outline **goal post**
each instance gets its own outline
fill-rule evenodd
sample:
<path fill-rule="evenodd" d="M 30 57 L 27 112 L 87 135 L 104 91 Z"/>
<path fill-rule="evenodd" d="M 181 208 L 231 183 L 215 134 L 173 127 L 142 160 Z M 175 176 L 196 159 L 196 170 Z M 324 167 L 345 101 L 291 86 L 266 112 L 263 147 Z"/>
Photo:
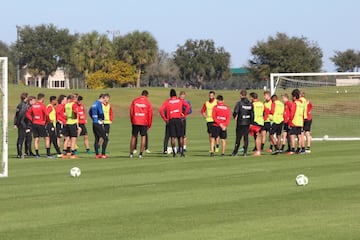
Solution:
<path fill-rule="evenodd" d="M 0 177 L 8 177 L 8 58 L 6 57 L 0 57 L 0 79 L 1 101 L 2 108 L 1 115 L 1 120 L 2 126 L 0 132 L 1 130 L 1 149 L 2 151 L 1 156 L 2 154 L 0 173 Z"/>
<path fill-rule="evenodd" d="M 307 98 L 312 102 L 313 108 L 312 112 L 313 118 L 313 126 L 311 130 L 314 140 L 360 140 L 360 72 L 323 72 L 319 73 L 270 73 L 270 88 L 271 94 L 276 94 L 279 96 L 287 92 L 291 101 L 291 91 L 296 88 L 305 92 L 305 98 Z"/>

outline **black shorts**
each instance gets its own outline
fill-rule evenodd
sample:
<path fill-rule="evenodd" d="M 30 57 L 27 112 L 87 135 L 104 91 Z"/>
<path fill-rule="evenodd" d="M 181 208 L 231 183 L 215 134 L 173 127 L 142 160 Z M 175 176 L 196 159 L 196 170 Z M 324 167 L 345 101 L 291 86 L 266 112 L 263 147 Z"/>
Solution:
<path fill-rule="evenodd" d="M 261 132 L 262 131 L 270 132 L 271 130 L 271 122 L 264 122 L 264 126 L 261 128 Z"/>
<path fill-rule="evenodd" d="M 220 139 L 226 139 L 227 137 L 227 133 L 226 129 L 224 132 L 221 128 L 222 127 L 217 126 L 213 126 L 212 129 L 212 130 L 211 134 L 212 138 L 216 138 L 220 137 Z"/>
<path fill-rule="evenodd" d="M 282 131 L 283 125 L 283 123 L 278 124 L 274 123 L 273 123 L 270 131 L 270 135 L 272 135 L 276 134 L 276 135 L 280 136 Z"/>
<path fill-rule="evenodd" d="M 67 124 L 64 128 L 64 135 L 68 137 L 72 137 L 71 138 L 79 136 L 78 135 L 78 125 L 76 124 Z"/>
<path fill-rule="evenodd" d="M 236 135 L 239 136 L 245 136 L 249 135 L 250 127 L 249 125 L 238 125 L 236 129 Z"/>
<path fill-rule="evenodd" d="M 211 134 L 214 122 L 207 122 L 207 131 L 210 135 Z"/>
<path fill-rule="evenodd" d="M 303 129 L 302 127 L 290 127 L 289 130 L 289 134 L 292 135 L 300 135 Z"/>
<path fill-rule="evenodd" d="M 47 137 L 50 135 L 48 135 L 44 125 L 33 124 L 32 126 L 33 136 L 35 138 L 43 137 Z"/>
<path fill-rule="evenodd" d="M 107 137 L 108 135 L 109 137 L 110 128 L 110 124 L 104 124 L 104 129 Z"/>
<path fill-rule="evenodd" d="M 133 136 L 137 137 L 138 135 L 139 133 L 140 135 L 141 136 L 145 136 L 147 132 L 147 126 L 141 125 L 132 125 L 132 136 Z"/>
<path fill-rule="evenodd" d="M 79 128 L 81 128 L 80 136 L 83 136 L 88 135 L 87 129 L 85 124 L 79 124 Z"/>
<path fill-rule="evenodd" d="M 172 118 L 174 119 L 170 119 L 169 124 L 169 129 L 170 137 L 175 137 L 180 138 L 178 137 L 183 137 L 184 130 L 183 129 L 183 123 L 181 119 L 179 118 Z"/>
<path fill-rule="evenodd" d="M 186 135 L 186 120 L 184 120 L 186 119 L 182 120 L 183 126 L 183 137 L 187 136 Z"/>
<path fill-rule="evenodd" d="M 64 136 L 64 125 L 58 122 L 57 121 L 56 126 L 57 137 L 60 138 Z"/>
<path fill-rule="evenodd" d="M 93 124 L 93 131 L 95 138 L 95 140 L 101 138 L 105 139 L 106 137 L 104 126 L 102 124 L 94 123 Z"/>
<path fill-rule="evenodd" d="M 310 132 L 311 130 L 312 120 L 304 120 L 304 131 L 307 132 L 307 131 Z"/>
<path fill-rule="evenodd" d="M 283 131 L 287 133 L 289 132 L 289 127 L 288 123 L 284 123 L 283 127 Z"/>
<path fill-rule="evenodd" d="M 56 136 L 56 127 L 52 124 L 54 123 L 47 123 L 45 126 L 46 131 L 48 136 L 52 137 Z"/>

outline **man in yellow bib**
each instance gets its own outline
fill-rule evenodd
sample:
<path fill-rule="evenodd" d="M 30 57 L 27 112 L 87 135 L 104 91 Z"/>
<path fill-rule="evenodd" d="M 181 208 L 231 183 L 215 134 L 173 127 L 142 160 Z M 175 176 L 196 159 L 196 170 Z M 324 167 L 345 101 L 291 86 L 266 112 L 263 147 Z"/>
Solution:
<path fill-rule="evenodd" d="M 212 130 L 214 122 L 212 115 L 213 108 L 217 105 L 217 101 L 215 98 L 215 93 L 214 91 L 210 91 L 209 94 L 209 100 L 204 103 L 202 108 L 201 111 L 202 116 L 204 117 L 207 123 L 207 131 L 209 135 L 209 143 L 211 144 L 212 133 L 213 131 Z M 217 138 L 216 139 L 215 152 L 219 152 L 219 141 L 220 141 L 219 137 Z M 215 149 L 210 149 L 210 152 L 213 152 L 214 150 Z"/>

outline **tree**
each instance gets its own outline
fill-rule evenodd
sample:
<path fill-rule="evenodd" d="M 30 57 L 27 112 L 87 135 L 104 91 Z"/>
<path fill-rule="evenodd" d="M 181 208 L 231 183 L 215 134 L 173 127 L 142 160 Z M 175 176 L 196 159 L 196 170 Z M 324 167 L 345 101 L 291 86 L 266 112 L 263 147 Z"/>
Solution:
<path fill-rule="evenodd" d="M 107 71 L 101 70 L 97 71 L 88 75 L 86 81 L 87 87 L 91 89 L 100 89 L 109 88 L 113 87 L 118 84 L 123 85 L 129 83 L 133 84 L 136 80 L 137 76 L 135 67 L 128 64 L 122 61 L 114 61 L 109 67 Z"/>
<path fill-rule="evenodd" d="M 8 82 L 15 82 L 16 76 L 16 60 L 14 52 L 12 48 L 10 47 L 5 43 L 1 41 L 0 42 L 0 56 L 3 57 L 8 57 Z"/>
<path fill-rule="evenodd" d="M 184 45 L 178 47 L 174 55 L 174 61 L 178 66 L 180 70 L 180 77 L 184 80 L 197 87 L 201 87 L 205 83 L 214 80 L 224 80 L 230 77 L 230 71 L 229 67 L 230 61 L 230 54 L 222 47 L 216 47 L 213 40 L 187 40 Z"/>
<path fill-rule="evenodd" d="M 251 48 L 252 59 L 249 62 L 249 67 L 252 77 L 257 80 L 261 80 L 267 78 L 271 72 L 278 73 L 282 72 L 286 73 L 309 72 L 317 72 L 321 71 L 322 63 L 322 51 L 316 43 L 310 41 L 304 37 L 290 37 L 283 33 L 277 33 L 275 37 L 270 36 L 267 41 L 259 41 L 255 46 Z"/>
<path fill-rule="evenodd" d="M 53 73 L 59 67 L 66 67 L 70 62 L 70 53 L 73 44 L 76 40 L 75 36 L 70 34 L 68 29 L 60 29 L 51 24 L 47 25 L 42 24 L 34 27 L 26 26 L 20 28 L 19 33 L 19 40 L 16 44 L 16 49 L 19 54 L 20 65 L 21 67 L 25 66 L 34 74 L 39 74 L 46 77 Z"/>
<path fill-rule="evenodd" d="M 335 55 L 329 59 L 337 66 L 337 71 L 340 72 L 352 72 L 357 71 L 360 67 L 360 52 L 356 52 L 356 51 L 352 49 L 349 49 L 343 52 L 339 51 L 335 51 Z"/>
<path fill-rule="evenodd" d="M 169 56 L 169 54 L 162 50 L 161 49 L 157 55 L 155 62 L 150 65 L 146 67 L 145 71 L 144 78 L 148 80 L 148 86 L 158 86 L 162 85 L 163 82 L 173 83 L 177 81 L 179 77 L 179 69 L 177 65 L 175 64 L 174 59 Z"/>
<path fill-rule="evenodd" d="M 115 37 L 113 43 L 114 41 L 115 55 L 117 60 L 124 61 L 132 65 L 136 66 L 137 72 L 137 79 L 136 86 L 140 88 L 141 82 L 141 74 L 145 67 L 151 64 L 155 61 L 158 51 L 157 42 L 151 34 L 147 32 L 135 31 L 124 36 Z"/>

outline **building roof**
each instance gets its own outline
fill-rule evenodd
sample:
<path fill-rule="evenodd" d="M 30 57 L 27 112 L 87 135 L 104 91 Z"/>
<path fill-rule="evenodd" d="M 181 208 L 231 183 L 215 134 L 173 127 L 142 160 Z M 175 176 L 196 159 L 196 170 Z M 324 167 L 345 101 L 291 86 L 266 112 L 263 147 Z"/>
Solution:
<path fill-rule="evenodd" d="M 231 73 L 234 75 L 244 75 L 249 74 L 249 70 L 246 68 L 231 68 Z"/>

